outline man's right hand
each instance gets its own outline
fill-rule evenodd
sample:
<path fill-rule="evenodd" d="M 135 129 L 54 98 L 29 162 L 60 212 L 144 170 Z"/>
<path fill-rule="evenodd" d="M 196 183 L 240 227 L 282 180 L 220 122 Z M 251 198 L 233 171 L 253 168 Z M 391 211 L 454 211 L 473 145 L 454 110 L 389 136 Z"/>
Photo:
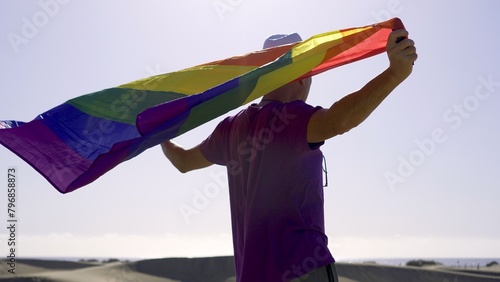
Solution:
<path fill-rule="evenodd" d="M 183 173 L 193 170 L 203 168 L 212 165 L 212 163 L 205 159 L 201 152 L 199 145 L 191 149 L 187 150 L 170 140 L 167 140 L 161 144 L 162 149 L 164 154 L 179 171 Z"/>

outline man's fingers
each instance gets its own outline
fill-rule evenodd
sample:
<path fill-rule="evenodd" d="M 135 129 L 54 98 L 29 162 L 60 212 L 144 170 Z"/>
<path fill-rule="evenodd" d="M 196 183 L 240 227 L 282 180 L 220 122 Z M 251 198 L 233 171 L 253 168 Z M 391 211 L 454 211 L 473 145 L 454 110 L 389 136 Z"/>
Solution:
<path fill-rule="evenodd" d="M 402 50 L 401 49 L 401 53 L 404 55 L 411 55 L 415 53 L 416 53 L 416 47 L 414 46 L 410 46 L 406 48 Z"/>
<path fill-rule="evenodd" d="M 408 38 L 408 31 L 402 29 L 399 30 L 395 30 L 390 33 L 387 44 L 387 50 L 391 63 L 402 62 L 409 62 L 413 63 L 418 58 L 416 51 L 415 42 L 411 39 Z"/>
<path fill-rule="evenodd" d="M 399 39 L 397 38 L 405 38 L 408 36 L 409 32 L 403 29 L 397 29 L 399 30 L 395 30 L 390 33 L 389 38 L 388 37 L 389 42 L 394 43 Z"/>
<path fill-rule="evenodd" d="M 414 47 L 415 43 L 412 39 L 405 39 L 396 45 L 395 49 L 402 50 L 404 50 L 410 47 Z"/>

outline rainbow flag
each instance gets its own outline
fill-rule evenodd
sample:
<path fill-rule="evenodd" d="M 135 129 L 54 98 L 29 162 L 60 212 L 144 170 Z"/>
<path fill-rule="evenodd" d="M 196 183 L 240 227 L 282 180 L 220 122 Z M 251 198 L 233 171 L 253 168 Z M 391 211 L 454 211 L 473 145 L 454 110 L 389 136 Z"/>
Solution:
<path fill-rule="evenodd" d="M 33 120 L 27 123 L 16 121 L 0 121 L 0 143 L 23 159 L 41 174 L 61 193 L 71 192 L 92 182 L 122 162 L 129 160 L 147 149 L 180 135 L 200 125 L 252 101 L 289 82 L 318 74 L 327 70 L 384 52 L 388 36 L 391 30 L 405 28 L 400 20 L 396 18 L 384 22 L 364 27 L 343 29 L 316 35 L 302 42 L 258 51 L 173 72 L 146 78 L 72 99 L 39 115 Z"/>

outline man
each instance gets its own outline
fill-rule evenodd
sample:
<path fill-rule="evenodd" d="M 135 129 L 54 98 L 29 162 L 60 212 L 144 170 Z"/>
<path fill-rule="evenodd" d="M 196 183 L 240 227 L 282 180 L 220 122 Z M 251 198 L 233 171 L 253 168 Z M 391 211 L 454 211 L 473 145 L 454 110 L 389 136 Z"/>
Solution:
<path fill-rule="evenodd" d="M 292 82 L 265 95 L 258 104 L 253 104 L 239 113 L 222 121 L 210 136 L 198 146 L 187 150 L 169 140 L 162 144 L 163 152 L 178 170 L 184 172 L 209 166 L 216 163 L 227 167 L 229 183 L 236 275 L 238 282 L 277 281 L 338 281 L 332 255 L 328 249 L 324 226 L 322 163 L 323 156 L 319 148 L 328 139 L 346 132 L 360 124 L 396 87 L 410 75 L 413 63 L 417 58 L 413 40 L 406 38 L 408 33 L 404 30 L 396 30 L 390 34 L 386 48 L 390 64 L 388 68 L 359 90 L 342 98 L 328 108 L 313 107 L 305 103 L 312 83 L 310 78 Z M 298 34 L 280 36 L 273 36 L 267 39 L 264 48 L 300 41 Z M 398 38 L 405 38 L 397 44 Z"/>

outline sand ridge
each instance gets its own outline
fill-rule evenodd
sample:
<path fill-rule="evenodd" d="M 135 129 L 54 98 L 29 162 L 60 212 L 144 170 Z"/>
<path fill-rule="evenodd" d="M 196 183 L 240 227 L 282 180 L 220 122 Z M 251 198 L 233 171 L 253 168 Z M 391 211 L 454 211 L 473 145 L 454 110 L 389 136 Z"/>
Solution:
<path fill-rule="evenodd" d="M 0 265 L 0 281 L 22 282 L 26 281 L 49 282 L 172 282 L 180 281 L 187 282 L 235 282 L 233 257 L 226 257 L 194 258 L 175 258 L 153 259 L 129 262 L 96 263 L 47 260 L 18 260 L 16 267 L 16 275 L 10 274 L 4 260 Z M 500 267 L 492 267 L 487 269 L 473 270 L 467 270 L 442 267 L 420 267 L 390 266 L 366 263 L 336 263 L 341 282 L 448 282 L 487 282 L 500 281 Z"/>

